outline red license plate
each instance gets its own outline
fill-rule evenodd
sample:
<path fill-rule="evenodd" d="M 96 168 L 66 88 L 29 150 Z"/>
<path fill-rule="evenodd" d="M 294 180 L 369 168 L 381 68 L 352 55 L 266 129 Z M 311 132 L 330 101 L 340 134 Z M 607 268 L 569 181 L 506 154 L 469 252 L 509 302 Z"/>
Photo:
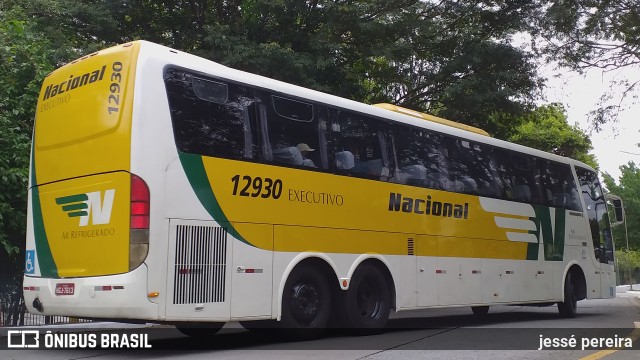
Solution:
<path fill-rule="evenodd" d="M 55 294 L 58 295 L 72 295 L 74 294 L 75 284 L 71 283 L 58 283 L 57 285 L 56 283 Z"/>

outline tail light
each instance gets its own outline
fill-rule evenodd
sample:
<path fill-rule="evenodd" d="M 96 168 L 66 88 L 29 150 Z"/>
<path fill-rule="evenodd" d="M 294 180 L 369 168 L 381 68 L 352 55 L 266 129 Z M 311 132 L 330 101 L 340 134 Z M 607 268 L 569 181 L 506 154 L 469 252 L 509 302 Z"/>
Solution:
<path fill-rule="evenodd" d="M 130 240 L 129 263 L 129 270 L 132 271 L 142 264 L 148 253 L 149 241 L 150 207 L 150 196 L 148 187 L 144 180 L 137 175 L 131 174 L 130 211 Z"/>

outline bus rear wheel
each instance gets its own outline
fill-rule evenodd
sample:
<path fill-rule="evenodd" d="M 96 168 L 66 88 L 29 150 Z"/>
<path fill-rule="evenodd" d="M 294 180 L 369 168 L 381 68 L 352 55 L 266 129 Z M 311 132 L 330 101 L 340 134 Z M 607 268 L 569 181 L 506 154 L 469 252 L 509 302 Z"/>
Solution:
<path fill-rule="evenodd" d="M 561 316 L 565 318 L 572 318 L 576 316 L 577 312 L 577 301 L 578 297 L 576 292 L 576 288 L 573 279 L 572 273 L 568 272 L 565 279 L 564 290 L 564 302 L 558 302 L 558 309 Z"/>
<path fill-rule="evenodd" d="M 347 329 L 361 335 L 372 334 L 382 332 L 387 323 L 391 306 L 391 296 L 387 280 L 381 271 L 376 267 L 370 264 L 364 264 L 355 271 L 348 289 L 342 299 L 343 304 L 341 317 L 342 325 Z"/>
<path fill-rule="evenodd" d="M 282 306 L 282 315 L 279 325 L 285 337 L 297 339 L 306 339 L 318 337 L 325 329 L 331 314 L 331 296 L 330 289 L 325 278 L 319 270 L 314 267 L 306 265 L 302 265 L 295 268 L 291 273 L 286 281 L 283 293 Z"/>

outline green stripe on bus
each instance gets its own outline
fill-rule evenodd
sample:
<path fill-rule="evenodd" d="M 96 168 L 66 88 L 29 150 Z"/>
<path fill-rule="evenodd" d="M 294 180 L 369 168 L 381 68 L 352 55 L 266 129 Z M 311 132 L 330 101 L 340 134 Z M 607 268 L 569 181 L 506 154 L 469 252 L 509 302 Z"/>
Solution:
<path fill-rule="evenodd" d="M 60 205 L 64 204 L 81 202 L 86 201 L 88 200 L 88 196 L 86 194 L 82 193 L 83 194 L 79 194 L 56 198 L 56 204 Z"/>
<path fill-rule="evenodd" d="M 526 260 L 538 260 L 539 250 L 539 243 L 528 243 L 527 247 L 527 251 Z"/>
<path fill-rule="evenodd" d="M 562 261 L 564 257 L 564 253 L 566 218 L 566 209 L 555 208 L 555 215 L 553 221 L 555 226 L 552 226 L 551 212 L 549 207 L 541 206 L 534 206 L 536 214 L 536 224 L 538 231 L 538 238 L 542 239 L 544 251 L 544 260 L 549 261 Z"/>
<path fill-rule="evenodd" d="M 88 205 L 85 203 L 79 203 L 75 204 L 67 205 L 62 206 L 62 210 L 66 212 L 67 211 L 83 210 L 88 208 Z"/>
<path fill-rule="evenodd" d="M 88 216 L 88 212 L 86 211 L 75 211 L 77 212 L 72 212 L 68 214 L 69 217 L 73 217 Z"/>
<path fill-rule="evenodd" d="M 228 223 L 227 232 L 234 237 L 247 244 L 253 246 L 253 245 L 243 238 L 231 224 L 221 208 L 216 198 L 208 178 L 200 155 L 196 155 L 180 152 L 179 157 L 183 168 L 192 188 L 196 194 L 201 203 L 214 220 L 220 223 Z"/>
<path fill-rule="evenodd" d="M 38 188 L 36 180 L 35 161 L 35 149 L 32 148 L 31 171 L 32 197 L 32 209 L 34 236 L 37 258 L 41 276 L 51 278 L 58 278 L 57 267 L 53 258 L 47 237 L 42 215 Z M 32 142 L 35 143 L 35 137 Z"/>

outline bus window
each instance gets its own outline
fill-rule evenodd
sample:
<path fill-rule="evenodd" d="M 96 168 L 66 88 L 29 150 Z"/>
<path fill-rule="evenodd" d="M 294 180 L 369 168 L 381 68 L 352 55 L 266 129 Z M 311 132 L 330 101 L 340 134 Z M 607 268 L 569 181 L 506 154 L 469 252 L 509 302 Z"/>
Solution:
<path fill-rule="evenodd" d="M 400 126 L 391 126 L 392 142 L 396 167 L 394 171 L 394 181 L 399 183 L 441 190 L 446 188 L 448 177 L 447 164 L 444 152 L 441 151 L 444 145 L 442 135 L 422 129 L 416 129 Z"/>
<path fill-rule="evenodd" d="M 281 165 L 301 167 L 309 169 L 328 169 L 328 163 L 326 152 L 326 137 L 324 133 L 326 129 L 326 111 L 325 107 L 277 95 L 262 94 L 258 96 L 262 99 L 260 115 L 263 145 L 263 158 L 268 161 L 272 161 Z"/>
<path fill-rule="evenodd" d="M 340 112 L 337 119 L 337 123 L 333 127 L 333 140 L 335 164 L 338 173 L 379 180 L 388 180 L 390 173 L 389 169 L 390 161 L 386 133 L 386 124 L 379 120 L 362 116 L 354 113 Z"/>
<path fill-rule="evenodd" d="M 279 116 L 283 118 L 295 121 L 308 122 L 313 121 L 314 114 L 313 111 L 313 105 L 308 103 L 273 95 L 271 97 L 274 111 Z"/>
<path fill-rule="evenodd" d="M 534 197 L 535 191 L 535 184 L 533 180 L 532 168 L 530 164 L 532 160 L 528 157 L 505 151 L 496 149 L 494 154 L 497 165 L 497 171 L 503 190 L 503 199 L 524 202 L 531 202 Z"/>
<path fill-rule="evenodd" d="M 543 160 L 537 160 L 539 170 L 541 183 L 545 200 L 547 206 L 562 208 L 578 211 L 582 210 L 577 188 L 569 165 Z"/>
<path fill-rule="evenodd" d="M 585 204 L 591 230 L 593 244 L 596 258 L 603 263 L 613 263 L 613 245 L 609 220 L 604 196 L 597 176 L 594 172 L 581 168 L 576 167 L 576 172 Z"/>
<path fill-rule="evenodd" d="M 497 170 L 497 163 L 491 147 L 476 143 L 470 146 L 470 175 L 476 182 L 478 187 L 475 194 L 482 196 L 500 197 L 502 193 Z"/>
<path fill-rule="evenodd" d="M 460 139 L 452 139 L 450 155 L 450 176 L 456 191 L 460 192 L 485 196 L 498 197 L 501 195 L 500 184 L 498 181 L 497 164 L 490 147 Z"/>
<path fill-rule="evenodd" d="M 165 82 L 176 144 L 179 150 L 183 152 L 217 157 L 253 159 L 255 153 L 253 143 L 252 127 L 254 107 L 254 100 L 253 91 L 249 88 L 234 84 L 227 84 L 217 81 L 206 79 L 198 75 L 173 68 L 168 68 L 165 73 Z"/>

